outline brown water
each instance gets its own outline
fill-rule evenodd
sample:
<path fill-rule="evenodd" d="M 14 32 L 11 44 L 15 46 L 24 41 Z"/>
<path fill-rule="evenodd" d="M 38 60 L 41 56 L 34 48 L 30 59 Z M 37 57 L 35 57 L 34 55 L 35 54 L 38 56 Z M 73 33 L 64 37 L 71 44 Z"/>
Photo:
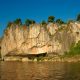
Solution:
<path fill-rule="evenodd" d="M 0 80 L 80 80 L 80 63 L 62 63 L 54 62 L 56 63 L 50 62 L 0 62 Z"/>

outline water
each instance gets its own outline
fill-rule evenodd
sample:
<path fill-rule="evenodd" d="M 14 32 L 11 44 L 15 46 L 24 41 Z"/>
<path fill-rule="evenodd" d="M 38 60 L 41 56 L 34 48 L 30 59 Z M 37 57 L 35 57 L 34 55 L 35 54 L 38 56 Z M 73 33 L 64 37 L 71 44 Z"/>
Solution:
<path fill-rule="evenodd" d="M 0 80 L 80 80 L 80 63 L 66 63 L 54 62 L 56 63 L 50 62 L 0 62 Z"/>

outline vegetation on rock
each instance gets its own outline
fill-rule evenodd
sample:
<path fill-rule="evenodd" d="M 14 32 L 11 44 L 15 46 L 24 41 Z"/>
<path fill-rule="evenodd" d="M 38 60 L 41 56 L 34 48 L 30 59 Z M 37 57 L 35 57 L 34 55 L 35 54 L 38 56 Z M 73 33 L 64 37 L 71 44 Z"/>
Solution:
<path fill-rule="evenodd" d="M 31 24 L 35 24 L 35 21 L 33 20 L 28 19 L 25 21 L 25 25 L 28 26 Z"/>
<path fill-rule="evenodd" d="M 14 23 L 14 24 L 18 25 L 22 25 L 22 22 L 20 18 L 19 18 L 15 20 Z"/>
<path fill-rule="evenodd" d="M 48 18 L 48 22 L 54 22 L 55 17 L 53 16 L 49 16 Z"/>
<path fill-rule="evenodd" d="M 75 55 L 80 55 L 80 41 L 77 41 L 79 42 L 75 44 L 75 43 L 72 44 L 70 48 L 69 52 L 66 52 L 66 55 L 72 55 L 70 56 Z"/>
<path fill-rule="evenodd" d="M 76 20 L 79 21 L 80 21 L 80 15 L 79 13 Z"/>
<path fill-rule="evenodd" d="M 64 23 L 61 19 L 57 19 L 56 22 L 56 23 L 60 24 L 59 25 Z"/>
<path fill-rule="evenodd" d="M 15 21 L 11 22 L 8 23 L 7 28 L 5 31 L 4 36 L 2 42 L 3 45 L 1 45 L 2 50 L 3 54 L 4 52 L 3 57 L 8 53 L 11 53 L 9 52 L 16 50 L 14 49 L 18 49 L 18 51 L 15 51 L 15 53 L 16 55 L 19 51 L 21 55 L 22 54 L 29 54 L 33 53 L 31 54 L 50 53 L 48 54 L 52 53 L 54 56 L 54 52 L 55 53 L 59 55 L 62 55 L 65 51 L 66 55 L 79 55 L 80 53 L 80 30 L 79 32 L 80 23 L 72 20 L 68 21 L 69 22 L 65 24 L 61 19 L 58 19 L 54 21 L 55 17 L 53 16 L 49 16 L 48 18 L 48 22 L 44 21 L 43 20 L 40 24 L 36 24 L 36 22 L 34 20 L 28 19 L 25 21 L 25 24 L 22 24 L 22 22 L 20 18 L 16 19 Z M 40 60 L 43 59 L 41 58 L 43 57 L 39 57 L 35 59 Z M 72 44 L 74 41 L 78 41 L 78 43 Z M 79 21 L 79 15 L 77 20 Z M 33 57 L 32 59 L 34 59 Z"/>
<path fill-rule="evenodd" d="M 42 25 L 46 25 L 47 24 L 45 20 L 44 19 L 41 23 Z"/>

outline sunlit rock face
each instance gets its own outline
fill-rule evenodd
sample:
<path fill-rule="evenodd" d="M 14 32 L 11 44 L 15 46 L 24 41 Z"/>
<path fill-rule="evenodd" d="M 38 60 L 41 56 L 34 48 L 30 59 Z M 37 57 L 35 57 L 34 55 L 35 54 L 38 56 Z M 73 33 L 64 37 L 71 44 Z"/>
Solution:
<path fill-rule="evenodd" d="M 7 28 L 5 31 L 1 44 L 1 53 L 2 57 L 3 57 L 8 54 L 12 54 L 10 53 L 13 52 L 16 54 L 37 54 L 46 53 L 50 54 L 50 53 L 54 54 L 55 53 L 59 55 L 65 54 L 63 53 L 66 51 L 68 51 L 72 43 L 76 42 L 77 43 L 80 39 L 80 23 L 70 23 L 70 25 L 63 25 L 63 28 L 59 29 L 60 27 L 55 23 L 50 23 L 45 26 L 43 26 L 39 24 L 33 24 L 29 26 L 25 26 L 11 25 L 11 27 Z"/>
<path fill-rule="evenodd" d="M 58 28 L 57 24 L 51 23 L 50 22 L 47 26 L 47 28 L 50 34 L 53 35 L 55 34 L 58 29 Z"/>

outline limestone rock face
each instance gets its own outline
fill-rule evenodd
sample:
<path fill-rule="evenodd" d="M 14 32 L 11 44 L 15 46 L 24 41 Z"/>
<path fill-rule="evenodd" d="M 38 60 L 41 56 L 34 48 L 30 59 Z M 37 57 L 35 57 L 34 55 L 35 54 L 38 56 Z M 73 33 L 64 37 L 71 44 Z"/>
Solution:
<path fill-rule="evenodd" d="M 47 25 L 47 28 L 50 34 L 53 35 L 55 34 L 53 33 L 57 33 L 55 32 L 59 29 L 58 28 L 57 24 L 55 24 L 51 23 Z"/>
<path fill-rule="evenodd" d="M 30 25 L 29 28 L 29 34 L 28 38 L 34 38 L 38 37 L 38 36 L 40 32 L 40 25 L 36 24 L 32 25 Z"/>
<path fill-rule="evenodd" d="M 48 23 L 46 27 L 45 25 L 45 27 L 38 24 L 33 24 L 29 26 L 23 26 L 13 25 L 5 30 L 5 32 L 1 42 L 1 53 L 2 57 L 6 56 L 7 54 L 11 54 L 11 52 L 14 52 L 16 54 L 34 54 L 49 53 L 47 54 L 53 53 L 53 54 L 55 53 L 61 55 L 66 51 L 68 51 L 72 43 L 76 42 L 77 43 L 80 39 L 80 23 L 72 23 L 69 25 L 65 26 L 61 29 L 59 29 L 59 26 L 55 23 L 56 24 L 50 23 L 49 24 Z"/>

